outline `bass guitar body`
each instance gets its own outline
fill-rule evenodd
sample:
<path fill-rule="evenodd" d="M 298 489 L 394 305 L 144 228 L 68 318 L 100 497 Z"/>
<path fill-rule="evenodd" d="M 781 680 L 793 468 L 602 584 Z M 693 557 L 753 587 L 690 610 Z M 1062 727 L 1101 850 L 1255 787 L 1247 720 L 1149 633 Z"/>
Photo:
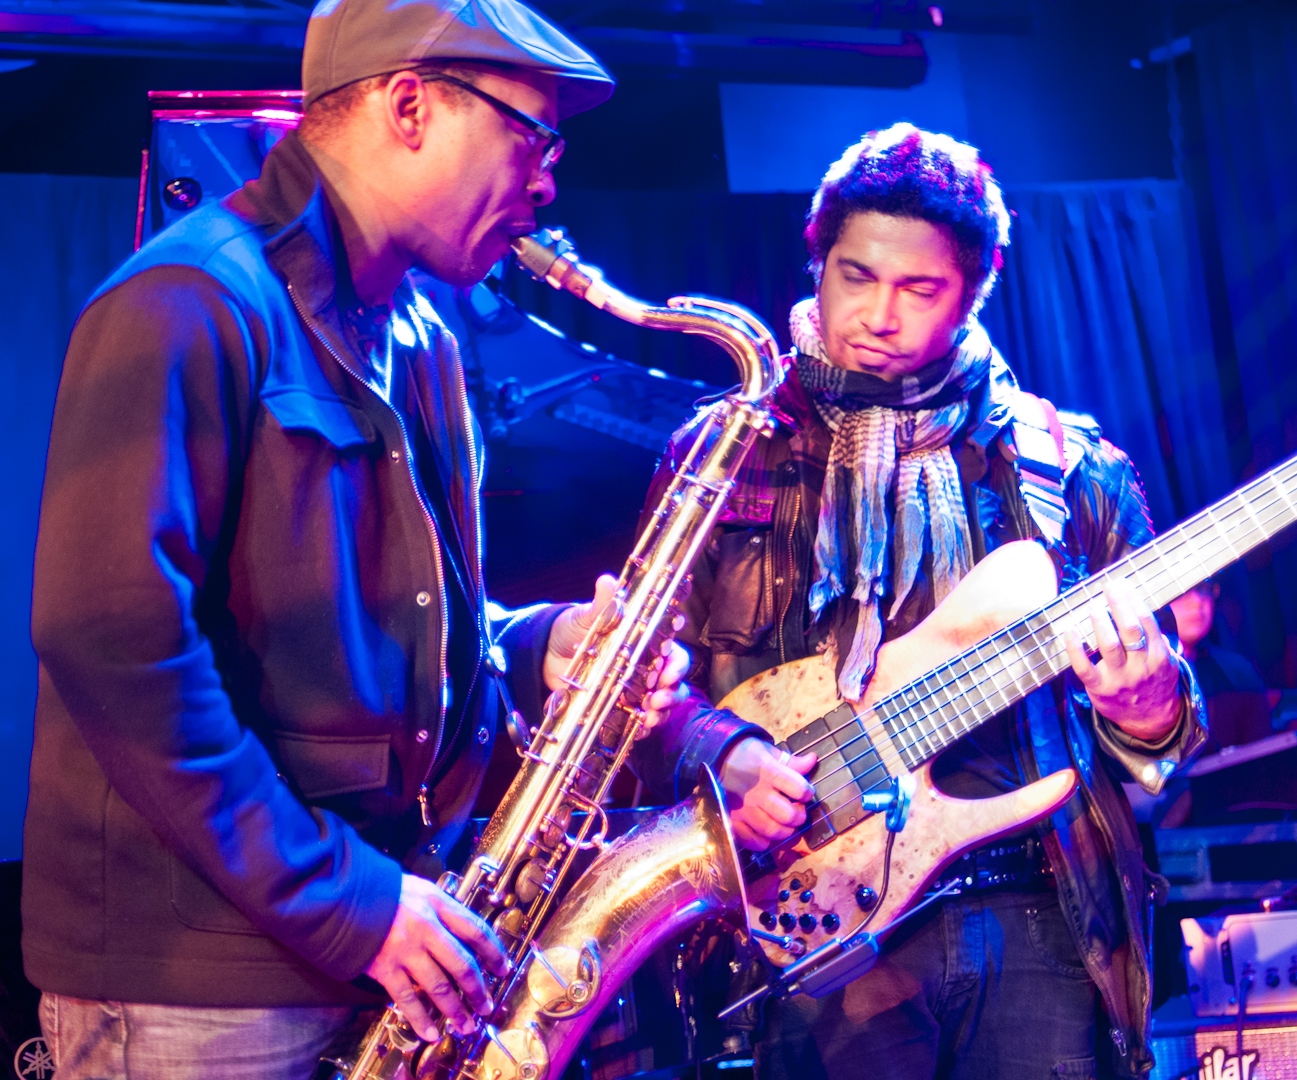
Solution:
<path fill-rule="evenodd" d="M 907 745 L 906 735 L 887 731 L 872 706 L 1058 594 L 1050 557 L 1034 542 L 1018 542 L 998 549 L 977 565 L 923 623 L 880 649 L 875 673 L 862 701 L 845 701 L 838 692 L 832 655 L 814 656 L 769 669 L 736 688 L 720 704 L 770 732 L 777 744 L 794 752 L 813 749 L 820 759 L 810 778 L 817 791 L 805 831 L 754 864 L 757 877 L 747 883 L 750 924 L 774 936 L 792 938 L 798 956 L 863 924 L 876 933 L 917 901 L 940 872 L 967 851 L 1019 831 L 1063 806 L 1079 782 L 1074 770 L 1065 769 L 1015 791 L 985 800 L 963 800 L 944 795 L 932 781 L 930 760 L 908 770 L 901 756 Z M 886 792 L 894 780 L 909 808 L 901 828 L 889 828 L 887 814 L 862 809 L 861 794 Z M 798 957 L 775 942 L 761 941 L 769 959 L 782 968 Z"/>

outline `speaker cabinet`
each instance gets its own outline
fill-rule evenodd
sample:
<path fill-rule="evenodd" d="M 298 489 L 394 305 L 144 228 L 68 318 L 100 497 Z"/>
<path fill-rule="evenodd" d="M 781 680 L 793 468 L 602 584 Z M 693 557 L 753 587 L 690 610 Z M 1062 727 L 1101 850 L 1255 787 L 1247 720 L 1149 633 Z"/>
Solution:
<path fill-rule="evenodd" d="M 1237 1053 L 1237 1029 L 1235 1024 L 1184 1021 L 1173 1025 L 1160 1025 L 1155 1021 L 1152 1047 L 1157 1063 L 1148 1080 L 1297 1080 L 1297 1013 L 1283 1016 L 1260 1017 L 1244 1025 L 1241 1058 Z"/>

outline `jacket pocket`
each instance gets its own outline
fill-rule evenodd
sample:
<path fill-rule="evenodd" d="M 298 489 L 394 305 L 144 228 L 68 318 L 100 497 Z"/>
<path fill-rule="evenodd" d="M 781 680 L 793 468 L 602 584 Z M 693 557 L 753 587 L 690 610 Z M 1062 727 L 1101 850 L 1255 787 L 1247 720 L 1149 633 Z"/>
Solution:
<path fill-rule="evenodd" d="M 319 436 L 338 449 L 360 447 L 374 441 L 378 433 L 369 418 L 340 398 L 293 386 L 264 387 L 260 400 L 285 431 L 304 432 Z"/>
<path fill-rule="evenodd" d="M 768 634 L 773 625 L 769 546 L 774 534 L 770 527 L 724 531 L 718 539 L 717 565 L 707 628 L 707 642 L 715 652 L 743 655 L 754 651 L 760 640 Z"/>
<path fill-rule="evenodd" d="M 168 852 L 170 904 L 177 918 L 188 927 L 203 931 L 261 936 L 260 931 L 225 897 L 173 853 Z"/>
<path fill-rule="evenodd" d="M 276 730 L 274 736 L 280 764 L 293 787 L 306 799 L 319 799 L 343 794 L 381 789 L 387 784 L 391 757 L 390 736 L 316 736 Z"/>

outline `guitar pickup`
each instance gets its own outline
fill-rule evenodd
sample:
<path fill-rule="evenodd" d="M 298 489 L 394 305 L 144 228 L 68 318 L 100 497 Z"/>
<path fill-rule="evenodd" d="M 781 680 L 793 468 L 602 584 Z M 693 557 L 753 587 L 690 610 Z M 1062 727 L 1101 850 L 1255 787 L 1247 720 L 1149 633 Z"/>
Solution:
<path fill-rule="evenodd" d="M 816 788 L 817 800 L 810 805 L 805 839 L 812 850 L 821 847 L 863 819 L 867 813 L 862 807 L 862 795 L 891 797 L 892 780 L 850 703 L 844 703 L 833 711 L 792 734 L 782 746 L 795 755 L 811 750 L 818 755 L 817 767 L 808 778 Z"/>

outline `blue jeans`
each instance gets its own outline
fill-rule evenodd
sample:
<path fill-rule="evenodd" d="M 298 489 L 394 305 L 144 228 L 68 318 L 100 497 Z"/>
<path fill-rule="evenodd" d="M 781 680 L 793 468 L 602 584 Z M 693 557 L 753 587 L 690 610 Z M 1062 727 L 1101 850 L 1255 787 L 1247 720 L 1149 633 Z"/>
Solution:
<path fill-rule="evenodd" d="M 765 1034 L 756 1048 L 758 1080 L 1051 1080 L 1062 1077 L 1089 1080 L 1095 1076 L 1096 988 L 1085 971 L 1053 893 L 988 893 L 949 899 L 889 939 L 875 968 L 865 977 L 820 1000 L 796 997 L 768 1008 Z"/>
<path fill-rule="evenodd" d="M 194 1007 L 85 1000 L 46 993 L 39 1004 L 40 1025 L 54 1058 L 54 1080 L 311 1080 L 322 1054 L 358 1012 L 352 1007 L 295 1007 L 255 1008 Z"/>

